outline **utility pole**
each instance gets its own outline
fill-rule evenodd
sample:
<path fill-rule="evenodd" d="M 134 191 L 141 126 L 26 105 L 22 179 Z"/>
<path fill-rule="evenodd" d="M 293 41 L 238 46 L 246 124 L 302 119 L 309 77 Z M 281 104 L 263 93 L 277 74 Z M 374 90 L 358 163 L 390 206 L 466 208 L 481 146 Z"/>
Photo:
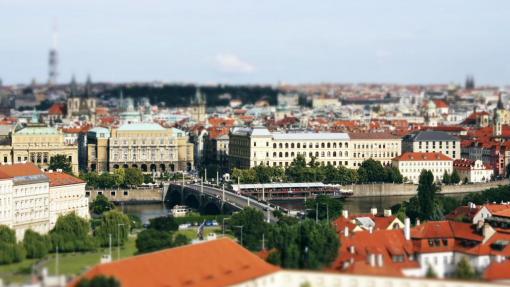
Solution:
<path fill-rule="evenodd" d="M 126 224 L 120 223 L 122 224 L 117 224 L 117 238 L 118 240 L 117 245 L 118 243 L 117 248 L 117 260 L 121 259 L 120 258 L 120 226 L 124 226 Z"/>
<path fill-rule="evenodd" d="M 265 235 L 263 232 L 262 237 L 262 250 L 265 250 Z"/>
<path fill-rule="evenodd" d="M 59 256 L 58 249 L 58 245 L 57 243 L 56 249 L 56 253 L 55 268 L 55 273 L 58 278 L 59 275 Z"/>
<path fill-rule="evenodd" d="M 318 202 L 316 205 L 316 212 L 315 216 L 316 214 L 316 219 L 315 220 L 317 224 L 318 222 Z"/>
<path fill-rule="evenodd" d="M 217 171 L 216 174 L 216 183 L 218 187 L 219 185 L 219 171 Z"/>
<path fill-rule="evenodd" d="M 265 189 L 263 185 L 262 188 L 262 200 L 265 201 Z"/>
<path fill-rule="evenodd" d="M 110 261 L 112 261 L 112 235 L 113 234 L 109 233 L 109 253 Z"/>
<path fill-rule="evenodd" d="M 204 171 L 204 180 L 207 181 L 207 168 L 205 168 Z"/>
<path fill-rule="evenodd" d="M 201 184 L 200 191 L 202 195 L 203 193 L 203 187 L 204 181 L 205 180 L 201 179 Z"/>

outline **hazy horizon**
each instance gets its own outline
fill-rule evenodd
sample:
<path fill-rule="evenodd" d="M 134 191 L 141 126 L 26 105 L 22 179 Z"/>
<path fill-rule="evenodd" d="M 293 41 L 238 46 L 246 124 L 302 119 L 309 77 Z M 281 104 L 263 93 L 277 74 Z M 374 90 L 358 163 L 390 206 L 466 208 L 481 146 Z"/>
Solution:
<path fill-rule="evenodd" d="M 488 2 L 453 0 L 448 2 L 436 0 L 419 3 L 401 0 L 381 1 L 323 1 L 316 3 L 301 1 L 242 1 L 228 0 L 206 1 L 84 1 L 0 0 L 0 58 L 0 77 L 5 84 L 29 83 L 33 77 L 39 83 L 48 81 L 48 53 L 52 43 L 52 26 L 55 18 L 58 23 L 59 83 L 68 83 L 74 73 L 78 82 L 84 82 L 88 73 L 94 81 L 119 83 L 161 81 L 166 82 L 244 84 L 366 83 L 431 84 L 463 83 L 467 74 L 474 74 L 476 85 L 510 85 L 510 31 L 509 27 L 510 2 L 501 0 Z"/>

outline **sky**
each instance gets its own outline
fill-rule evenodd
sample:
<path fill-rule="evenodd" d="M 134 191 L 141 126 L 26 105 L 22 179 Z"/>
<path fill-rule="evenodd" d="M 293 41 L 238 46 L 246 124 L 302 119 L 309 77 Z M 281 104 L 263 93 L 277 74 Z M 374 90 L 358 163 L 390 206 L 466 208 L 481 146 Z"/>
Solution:
<path fill-rule="evenodd" d="M 325 0 L 315 1 L 293 0 L 140 0 L 136 1 L 126 0 L 0 0 L 0 78 L 6 83 L 46 82 L 48 78 L 48 53 L 52 43 L 52 28 L 57 22 L 59 63 L 59 82 L 68 83 L 73 75 L 82 83 L 89 73 L 93 81 L 115 82 L 148 81 L 243 84 L 312 83 L 397 83 L 402 84 L 463 83 L 467 74 L 473 74 L 477 84 L 510 85 L 510 1 L 440 0 L 415 1 L 403 0 Z"/>

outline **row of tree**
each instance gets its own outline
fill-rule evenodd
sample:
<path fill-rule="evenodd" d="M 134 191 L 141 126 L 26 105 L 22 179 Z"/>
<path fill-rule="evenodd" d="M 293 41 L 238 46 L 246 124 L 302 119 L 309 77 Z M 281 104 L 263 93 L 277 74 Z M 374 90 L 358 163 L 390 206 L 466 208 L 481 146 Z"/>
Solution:
<path fill-rule="evenodd" d="M 255 251 L 261 250 L 264 247 L 272 251 L 268 257 L 268 261 L 286 268 L 315 269 L 319 269 L 325 266 L 329 266 L 337 256 L 339 244 L 338 236 L 333 228 L 328 221 L 323 220 L 316 222 L 309 219 L 302 221 L 292 218 L 281 216 L 278 224 L 272 224 L 266 223 L 263 213 L 253 208 L 246 208 L 241 211 L 233 215 L 228 222 L 227 230 L 235 236 L 242 245 L 250 250 Z"/>
<path fill-rule="evenodd" d="M 151 177 L 146 178 L 140 170 L 136 168 L 121 168 L 116 170 L 112 173 L 107 172 L 99 174 L 95 172 L 91 172 L 85 173 L 80 174 L 80 178 L 87 182 L 87 188 L 94 189 L 128 188 L 127 187 L 139 186 L 145 182 L 152 182 Z"/>
<path fill-rule="evenodd" d="M 236 181 L 243 183 L 258 183 L 281 182 L 320 182 L 345 185 L 359 183 L 385 182 L 392 183 L 402 183 L 404 179 L 399 170 L 394 167 L 383 167 L 380 162 L 372 159 L 365 160 L 357 170 L 347 168 L 343 166 L 322 165 L 314 158 L 307 164 L 305 159 L 302 155 L 298 155 L 286 170 L 281 167 L 273 167 L 261 165 L 248 169 L 239 169 L 235 168 L 232 173 L 232 178 Z"/>
<path fill-rule="evenodd" d="M 174 232 L 178 230 L 178 225 L 172 216 L 164 216 L 151 219 L 148 227 L 137 235 L 136 244 L 138 253 L 145 253 L 155 251 L 166 248 L 176 247 L 189 244 L 190 240 L 183 234 L 175 234 Z"/>

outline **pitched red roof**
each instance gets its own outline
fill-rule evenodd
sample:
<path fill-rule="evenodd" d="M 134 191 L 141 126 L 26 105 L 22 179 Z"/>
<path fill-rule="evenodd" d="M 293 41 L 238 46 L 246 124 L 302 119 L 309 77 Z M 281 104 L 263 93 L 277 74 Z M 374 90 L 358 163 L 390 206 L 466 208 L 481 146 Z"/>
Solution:
<path fill-rule="evenodd" d="M 0 165 L 0 179 L 4 179 L 16 177 L 21 176 L 28 176 L 32 175 L 43 174 L 43 173 L 35 164 L 31 163 L 18 163 L 16 164 L 4 165 Z"/>
<path fill-rule="evenodd" d="M 167 249 L 156 252 L 136 256 L 110 263 L 95 266 L 82 276 L 86 278 L 92 278 L 98 275 L 112 276 L 119 280 L 123 287 L 156 286 L 168 286 L 177 287 L 181 286 L 214 287 L 234 285 L 276 272 L 279 268 L 264 261 L 229 238 L 223 238 L 206 242 Z M 69 285 L 75 286 L 77 280 Z"/>
<path fill-rule="evenodd" d="M 487 267 L 484 273 L 484 279 L 491 281 L 506 280 L 510 280 L 510 260 L 505 260 L 505 261 L 498 263 L 499 262 L 494 262 Z"/>
<path fill-rule="evenodd" d="M 64 115 L 66 110 L 66 108 L 65 104 L 61 103 L 54 103 L 48 110 L 48 114 L 51 115 Z"/>
<path fill-rule="evenodd" d="M 86 182 L 81 179 L 63 172 L 58 172 L 52 171 L 54 172 L 46 172 L 45 175 L 49 177 L 50 186 L 59 186 L 70 185 L 84 183 Z"/>
<path fill-rule="evenodd" d="M 399 161 L 435 161 L 439 160 L 444 161 L 449 161 L 453 160 L 449 157 L 441 153 L 429 152 L 430 153 L 422 152 L 407 152 L 395 158 L 394 159 L 394 160 Z"/>

